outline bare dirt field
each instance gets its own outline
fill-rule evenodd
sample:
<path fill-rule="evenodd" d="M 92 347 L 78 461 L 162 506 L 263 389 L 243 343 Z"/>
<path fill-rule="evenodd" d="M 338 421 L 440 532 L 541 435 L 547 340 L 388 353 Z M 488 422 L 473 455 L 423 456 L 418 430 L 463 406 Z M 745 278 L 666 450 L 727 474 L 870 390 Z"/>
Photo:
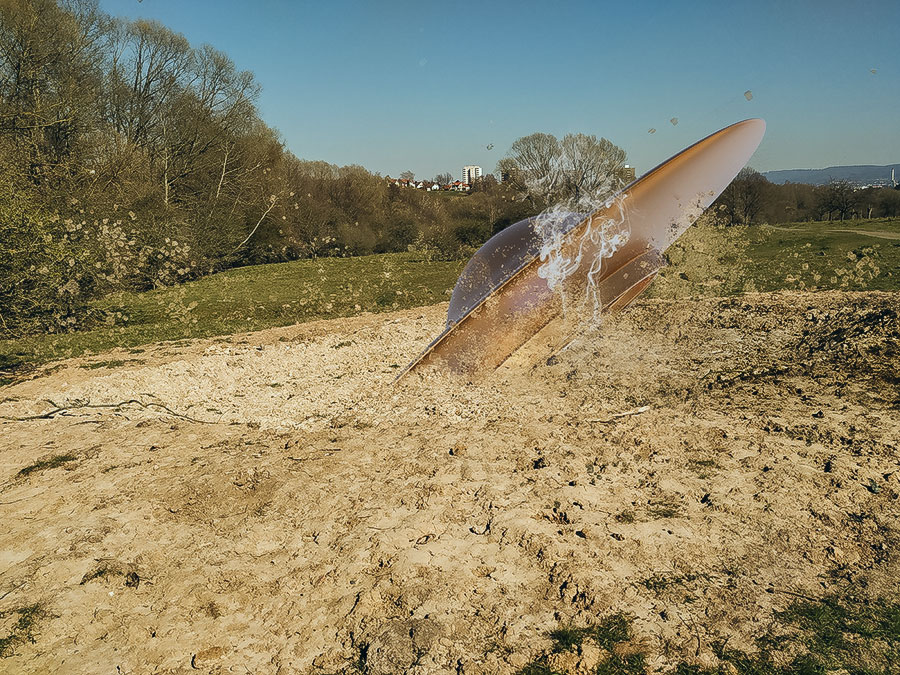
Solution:
<path fill-rule="evenodd" d="M 900 294 L 827 292 L 767 294 L 692 301 L 645 300 L 546 364 L 508 367 L 478 384 L 431 374 L 391 385 L 394 375 L 440 331 L 447 305 L 301 325 L 217 339 L 154 346 L 59 363 L 30 380 L 0 390 L 0 417 L 23 418 L 59 410 L 42 418 L 0 423 L 0 673 L 515 673 L 551 647 L 549 632 L 563 625 L 587 626 L 618 611 L 632 617 L 632 640 L 647 656 L 647 669 L 665 671 L 680 662 L 714 667 L 713 643 L 750 651 L 778 612 L 798 597 L 817 598 L 849 583 L 877 597 L 897 593 L 900 534 Z M 601 657 L 585 653 L 554 656 L 557 671 L 586 672 Z"/>

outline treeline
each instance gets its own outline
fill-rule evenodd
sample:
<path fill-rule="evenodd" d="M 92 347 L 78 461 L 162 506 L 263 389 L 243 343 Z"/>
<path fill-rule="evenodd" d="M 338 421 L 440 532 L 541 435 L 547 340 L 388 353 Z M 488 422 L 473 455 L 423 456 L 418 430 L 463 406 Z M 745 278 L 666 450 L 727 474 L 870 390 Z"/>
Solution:
<path fill-rule="evenodd" d="M 718 199 L 715 206 L 718 215 L 727 225 L 748 225 L 764 223 L 772 224 L 794 222 L 867 218 L 889 218 L 900 217 L 900 190 L 875 187 L 860 189 L 845 181 L 839 181 L 823 186 L 789 183 L 778 185 L 772 183 L 753 168 L 744 168 Z"/>
<path fill-rule="evenodd" d="M 177 283 L 234 266 L 315 256 L 357 255 L 413 249 L 443 257 L 464 256 L 502 228 L 555 203 L 583 211 L 619 185 L 625 152 L 607 140 L 575 133 L 558 140 L 547 133 L 518 138 L 497 168 L 505 183 L 486 175 L 467 196 L 397 187 L 362 167 L 301 160 L 286 150 L 276 131 L 265 124 L 255 107 L 260 88 L 251 73 L 237 69 L 227 55 L 209 46 L 192 47 L 184 37 L 155 22 L 119 20 L 101 12 L 95 0 L 0 0 L 0 339 L 40 331 L 68 330 L 115 319 L 90 309 L 90 300 L 117 290 L 140 290 Z M 820 188 L 802 185 L 775 186 L 747 168 L 716 202 L 719 215 L 730 224 L 900 215 L 900 191 L 854 190 L 844 183 Z"/>
<path fill-rule="evenodd" d="M 88 300 L 118 289 L 144 289 L 175 283 L 236 265 L 317 255 L 349 255 L 402 250 L 414 244 L 448 257 L 476 244 L 520 216 L 527 207 L 490 180 L 465 199 L 396 188 L 359 166 L 338 167 L 322 162 L 302 161 L 286 151 L 276 132 L 260 119 L 255 103 L 260 89 L 251 73 L 238 70 L 228 56 L 207 45 L 192 47 L 184 37 L 155 22 L 115 19 L 100 11 L 95 0 L 0 0 L 0 337 L 36 330 L 62 330 L 105 318 L 88 312 Z"/>

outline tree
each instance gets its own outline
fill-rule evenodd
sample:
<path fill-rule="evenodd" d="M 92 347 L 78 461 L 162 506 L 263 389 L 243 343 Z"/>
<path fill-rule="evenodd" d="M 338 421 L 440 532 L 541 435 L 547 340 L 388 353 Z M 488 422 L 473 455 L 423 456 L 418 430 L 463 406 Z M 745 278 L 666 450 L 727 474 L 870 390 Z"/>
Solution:
<path fill-rule="evenodd" d="M 833 215 L 838 215 L 842 221 L 850 214 L 856 206 L 858 197 L 852 184 L 847 181 L 833 181 L 821 192 L 820 205 L 823 213 L 827 214 L 829 220 L 831 220 Z"/>
<path fill-rule="evenodd" d="M 498 163 L 498 172 L 509 177 L 509 181 L 532 201 L 548 202 L 558 187 L 556 183 L 558 177 L 556 169 L 561 152 L 558 140 L 553 135 L 539 132 L 517 139 L 512 145 L 507 157 Z"/>
<path fill-rule="evenodd" d="M 183 35 L 177 34 L 155 21 L 140 20 L 132 22 L 117 22 L 110 36 L 110 67 L 108 75 L 109 109 L 110 121 L 126 140 L 150 151 L 155 156 L 162 153 L 165 142 L 167 114 L 175 98 L 184 88 L 193 56 L 188 42 Z"/>
<path fill-rule="evenodd" d="M 454 177 L 450 172 L 438 174 L 434 178 L 434 182 L 440 185 L 446 185 L 451 183 L 454 181 Z"/>
<path fill-rule="evenodd" d="M 98 11 L 95 2 L 84 1 L 67 3 L 70 9 L 51 0 L 0 2 L 0 130 L 5 142 L 4 161 L 19 172 L 27 172 L 33 184 L 64 177 L 73 171 L 72 158 L 82 149 L 78 146 L 85 138 L 83 131 L 96 125 L 98 109 L 95 102 L 98 94 L 100 61 L 96 47 L 107 23 L 106 17 Z"/>
<path fill-rule="evenodd" d="M 491 174 L 487 174 L 475 179 L 471 189 L 471 193 L 481 192 L 492 193 L 498 188 L 499 184 L 495 176 Z"/>
<path fill-rule="evenodd" d="M 765 203 L 765 193 L 769 183 L 759 172 L 749 167 L 744 167 L 722 193 L 717 202 L 725 216 L 729 225 L 749 225 L 753 223 L 761 212 Z"/>
<path fill-rule="evenodd" d="M 894 218 L 900 216 L 900 191 L 897 189 L 888 189 L 886 188 L 879 191 L 878 210 L 879 217 L 889 217 Z"/>
<path fill-rule="evenodd" d="M 170 190 L 174 199 L 205 201 L 209 198 L 208 186 L 212 181 L 217 183 L 216 194 L 220 193 L 226 181 L 234 180 L 242 164 L 249 160 L 246 146 L 242 154 L 237 139 L 250 133 L 258 119 L 254 105 L 259 89 L 251 73 L 237 71 L 232 61 L 224 54 L 207 46 L 193 52 L 188 76 L 190 84 L 177 93 L 168 111 L 163 140 L 164 200 L 168 205 Z"/>
<path fill-rule="evenodd" d="M 768 182 L 759 172 L 749 167 L 745 167 L 738 175 L 738 189 L 742 220 L 747 226 L 753 223 L 762 209 L 766 188 Z"/>
<path fill-rule="evenodd" d="M 116 290 L 141 290 L 174 283 L 241 264 L 288 260 L 300 257 L 398 251 L 420 245 L 450 258 L 482 243 L 491 233 L 534 214 L 537 202 L 514 198 L 513 189 L 488 176 L 477 181 L 466 199 L 437 199 L 422 190 L 402 190 L 358 166 L 339 167 L 323 162 L 302 161 L 287 152 L 277 132 L 262 121 L 255 106 L 258 88 L 251 73 L 239 71 L 226 54 L 207 46 L 193 48 L 184 37 L 153 21 L 113 20 L 99 10 L 97 0 L 0 0 L 0 334 L 22 334 L 36 330 L 68 330 L 96 319 L 112 319 L 90 301 Z M 537 178 L 563 176 L 562 148 L 553 136 L 537 135 L 516 145 L 518 161 Z M 579 192 L 589 184 L 588 173 L 571 177 Z M 448 172 L 436 178 L 444 184 L 454 181 Z M 553 189 L 572 190 L 562 182 Z M 410 170 L 402 177 L 415 180 Z"/>
<path fill-rule="evenodd" d="M 400 175 L 400 179 L 405 180 L 412 181 L 416 178 L 414 172 L 408 170 L 403 172 Z"/>
<path fill-rule="evenodd" d="M 580 134 L 567 134 L 561 142 L 563 179 L 567 193 L 576 203 L 586 197 L 590 199 L 606 198 L 615 188 L 619 187 L 616 172 L 623 166 L 626 156 L 625 151 L 604 138 L 598 140 L 596 136 Z"/>
<path fill-rule="evenodd" d="M 617 184 L 615 174 L 625 161 L 625 151 L 606 139 L 584 134 L 569 134 L 560 141 L 550 134 L 536 133 L 518 139 L 513 143 L 507 156 L 498 163 L 497 170 L 503 179 L 529 198 L 536 205 L 541 204 L 546 205 L 553 201 L 571 201 L 573 207 L 584 200 L 595 201 L 605 198 Z"/>

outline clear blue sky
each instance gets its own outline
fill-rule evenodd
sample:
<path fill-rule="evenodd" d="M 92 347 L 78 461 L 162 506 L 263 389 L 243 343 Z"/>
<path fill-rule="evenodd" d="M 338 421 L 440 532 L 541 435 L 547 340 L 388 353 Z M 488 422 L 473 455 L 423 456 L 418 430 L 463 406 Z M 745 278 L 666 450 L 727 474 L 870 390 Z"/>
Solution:
<path fill-rule="evenodd" d="M 492 172 L 515 138 L 540 130 L 560 136 L 574 131 L 605 136 L 625 149 L 640 174 L 691 143 L 725 125 L 749 117 L 766 118 L 768 134 L 750 164 L 760 170 L 900 162 L 900 0 L 698 2 L 375 2 L 234 0 L 100 0 L 105 12 L 119 16 L 152 18 L 185 35 L 195 46 L 206 42 L 229 54 L 239 68 L 253 71 L 264 89 L 258 103 L 263 119 L 280 131 L 287 147 L 299 157 L 361 166 L 391 176 L 408 169 L 425 179 L 447 170 L 458 177 L 463 164 L 477 164 Z"/>

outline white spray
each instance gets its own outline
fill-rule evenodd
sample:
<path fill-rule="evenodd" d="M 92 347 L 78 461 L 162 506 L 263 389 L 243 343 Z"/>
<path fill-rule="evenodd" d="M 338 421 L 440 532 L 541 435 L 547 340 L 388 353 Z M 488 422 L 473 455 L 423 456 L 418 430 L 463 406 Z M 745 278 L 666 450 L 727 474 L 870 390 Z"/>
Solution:
<path fill-rule="evenodd" d="M 565 314 L 572 307 L 565 293 L 564 281 L 583 265 L 587 265 L 587 284 L 583 301 L 574 307 L 593 324 L 598 324 L 602 305 L 595 282 L 604 268 L 604 260 L 608 259 L 628 241 L 630 232 L 626 224 L 625 209 L 627 194 L 623 192 L 610 196 L 619 185 L 619 181 L 611 177 L 595 192 L 557 204 L 547 209 L 535 219 L 534 228 L 541 241 L 539 276 L 547 281 L 549 288 L 560 293 Z M 572 253 L 564 250 L 563 246 L 572 228 L 574 219 L 580 222 L 600 209 L 606 210 L 607 216 L 589 219 Z"/>

